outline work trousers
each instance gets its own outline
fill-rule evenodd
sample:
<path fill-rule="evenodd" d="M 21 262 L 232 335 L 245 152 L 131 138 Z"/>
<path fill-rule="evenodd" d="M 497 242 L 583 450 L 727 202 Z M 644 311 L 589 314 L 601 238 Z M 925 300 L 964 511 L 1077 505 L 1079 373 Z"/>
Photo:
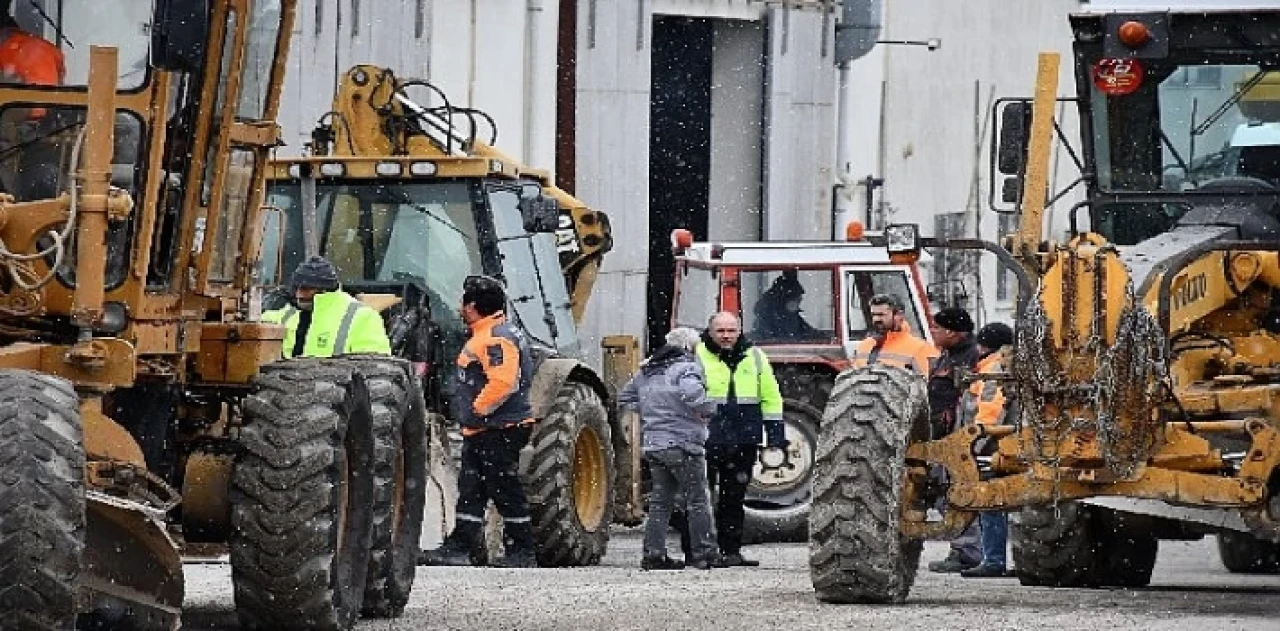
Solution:
<path fill-rule="evenodd" d="M 745 515 L 745 496 L 758 455 L 758 445 L 729 445 L 714 444 L 706 446 L 707 472 L 708 483 L 714 497 L 714 520 L 720 552 L 725 555 L 736 554 L 741 550 Z M 685 515 L 678 515 L 672 522 L 682 535 L 682 547 L 687 555 L 691 553 L 688 528 Z"/>
<path fill-rule="evenodd" d="M 530 553 L 533 549 L 533 536 L 527 497 L 519 476 L 519 453 L 528 442 L 533 429 L 528 424 L 500 429 L 490 429 L 463 438 L 456 513 L 457 525 L 450 536 L 459 539 L 458 543 L 474 546 L 482 543 L 485 510 L 490 499 L 494 503 L 504 522 L 504 544 L 508 553 L 519 551 Z"/>
<path fill-rule="evenodd" d="M 716 543 L 707 483 L 707 465 L 704 455 L 689 453 L 678 447 L 645 453 L 653 484 L 645 530 L 643 553 L 646 558 L 661 558 L 667 555 L 666 536 L 675 503 L 680 498 L 691 531 L 693 547 L 687 554 L 687 563 L 697 559 L 714 559 Z"/>
<path fill-rule="evenodd" d="M 1001 568 L 1006 567 L 1007 563 L 1006 557 L 1007 541 L 1008 517 L 1006 513 L 1001 511 L 983 511 L 978 515 L 981 526 L 982 556 L 982 564 Z"/>

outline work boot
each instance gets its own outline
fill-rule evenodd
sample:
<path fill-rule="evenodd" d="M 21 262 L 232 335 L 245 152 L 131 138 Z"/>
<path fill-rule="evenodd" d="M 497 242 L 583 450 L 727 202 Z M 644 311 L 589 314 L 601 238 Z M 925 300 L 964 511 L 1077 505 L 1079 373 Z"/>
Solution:
<path fill-rule="evenodd" d="M 1005 567 L 999 565 L 983 563 L 971 568 L 964 569 L 959 572 L 960 576 L 967 578 L 1001 578 L 1008 577 L 1009 573 Z"/>
<path fill-rule="evenodd" d="M 646 571 L 655 570 L 679 570 L 685 568 L 685 563 L 681 561 L 673 559 L 665 555 L 658 557 L 644 557 L 641 562 L 641 569 Z"/>
<path fill-rule="evenodd" d="M 480 528 L 479 524 L 465 521 L 459 521 L 453 530 L 448 534 L 440 547 L 432 550 L 421 550 L 417 564 L 431 566 L 462 566 L 483 565 L 483 533 Z M 478 554 L 482 555 L 477 559 Z"/>
<path fill-rule="evenodd" d="M 953 550 L 946 558 L 940 561 L 931 562 L 928 566 L 929 571 L 937 573 L 958 573 L 964 570 L 976 567 L 979 563 L 967 561 L 958 553 Z"/>
<path fill-rule="evenodd" d="M 490 564 L 494 567 L 507 568 L 534 568 L 538 567 L 535 554 L 533 532 L 531 522 L 527 520 L 519 521 L 504 520 L 504 554 L 502 558 Z"/>
<path fill-rule="evenodd" d="M 441 547 L 431 550 L 422 550 L 419 556 L 418 564 L 428 566 L 472 566 L 472 556 L 467 546 L 447 540 Z"/>
<path fill-rule="evenodd" d="M 756 567 L 760 565 L 759 560 L 750 559 L 745 557 L 739 552 L 723 554 L 721 560 L 723 564 L 721 567 Z"/>
<path fill-rule="evenodd" d="M 500 558 L 493 562 L 492 567 L 513 569 L 520 568 L 537 568 L 538 566 L 535 554 L 530 550 L 524 551 L 508 551 Z"/>

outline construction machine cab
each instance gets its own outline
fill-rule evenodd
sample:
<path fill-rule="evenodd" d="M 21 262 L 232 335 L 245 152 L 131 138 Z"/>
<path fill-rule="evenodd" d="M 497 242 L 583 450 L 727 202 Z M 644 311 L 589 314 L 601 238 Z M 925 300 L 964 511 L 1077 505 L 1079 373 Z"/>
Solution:
<path fill-rule="evenodd" d="M 539 562 L 545 566 L 595 564 L 604 553 L 614 512 L 615 471 L 626 469 L 627 438 L 607 404 L 611 395 L 603 380 L 584 362 L 576 325 L 583 316 L 602 257 L 612 247 L 607 217 L 554 185 L 549 174 L 522 164 L 496 149 L 497 124 L 482 111 L 453 105 L 442 91 L 424 81 L 400 78 L 388 69 L 361 64 L 343 74 L 329 111 L 319 120 L 305 157 L 275 159 L 270 166 L 267 204 L 279 210 L 277 228 L 267 241 L 258 283 L 269 288 L 287 284 L 287 275 L 304 256 L 323 254 L 338 267 L 343 288 L 383 313 L 394 355 L 416 363 L 440 437 L 457 432 L 456 417 L 449 412 L 454 365 L 468 332 L 458 312 L 465 278 L 476 273 L 496 277 L 505 284 L 509 299 L 506 317 L 531 342 L 534 370 L 529 394 L 535 424 L 530 457 L 521 473 L 536 499 L 531 504 Z M 444 481 L 438 486 L 447 497 L 454 489 Z M 289 293 L 273 291 L 278 301 Z"/>

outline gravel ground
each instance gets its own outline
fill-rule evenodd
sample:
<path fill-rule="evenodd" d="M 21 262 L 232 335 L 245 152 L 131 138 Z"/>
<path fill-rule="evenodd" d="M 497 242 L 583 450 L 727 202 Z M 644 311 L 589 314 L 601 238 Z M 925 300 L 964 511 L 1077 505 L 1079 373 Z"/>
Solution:
<path fill-rule="evenodd" d="M 813 596 L 807 570 L 807 548 L 802 544 L 752 546 L 747 554 L 762 561 L 760 568 L 734 568 L 709 571 L 641 572 L 638 568 L 640 540 L 637 532 L 625 532 L 614 537 L 602 566 L 592 568 L 517 570 L 482 568 L 419 568 L 412 602 L 401 620 L 362 621 L 357 629 L 594 629 L 705 629 L 728 630 L 872 628 L 877 629 L 970 629 L 988 631 L 1004 629 L 1107 630 L 1123 629 L 1202 631 L 1223 629 L 1280 630 L 1280 577 L 1230 575 L 1219 564 L 1213 538 L 1195 542 L 1162 542 L 1152 587 L 1140 590 L 1076 590 L 1021 587 L 1015 579 L 965 579 L 928 573 L 923 564 L 945 556 L 946 544 L 930 543 L 926 548 L 921 572 L 907 604 L 900 606 L 821 605 Z M 227 565 L 187 565 L 186 629 L 227 629 L 236 627 Z"/>

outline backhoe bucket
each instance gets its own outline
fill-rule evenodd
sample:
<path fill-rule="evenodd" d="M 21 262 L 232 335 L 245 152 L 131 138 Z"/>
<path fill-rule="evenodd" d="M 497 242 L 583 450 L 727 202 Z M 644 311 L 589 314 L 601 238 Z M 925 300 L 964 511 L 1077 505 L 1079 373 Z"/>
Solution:
<path fill-rule="evenodd" d="M 184 593 L 182 564 L 176 543 L 169 537 L 160 511 L 143 504 L 93 491 L 86 492 L 87 510 L 86 544 L 79 584 L 80 610 L 89 616 L 96 627 L 166 630 L 178 629 Z"/>

